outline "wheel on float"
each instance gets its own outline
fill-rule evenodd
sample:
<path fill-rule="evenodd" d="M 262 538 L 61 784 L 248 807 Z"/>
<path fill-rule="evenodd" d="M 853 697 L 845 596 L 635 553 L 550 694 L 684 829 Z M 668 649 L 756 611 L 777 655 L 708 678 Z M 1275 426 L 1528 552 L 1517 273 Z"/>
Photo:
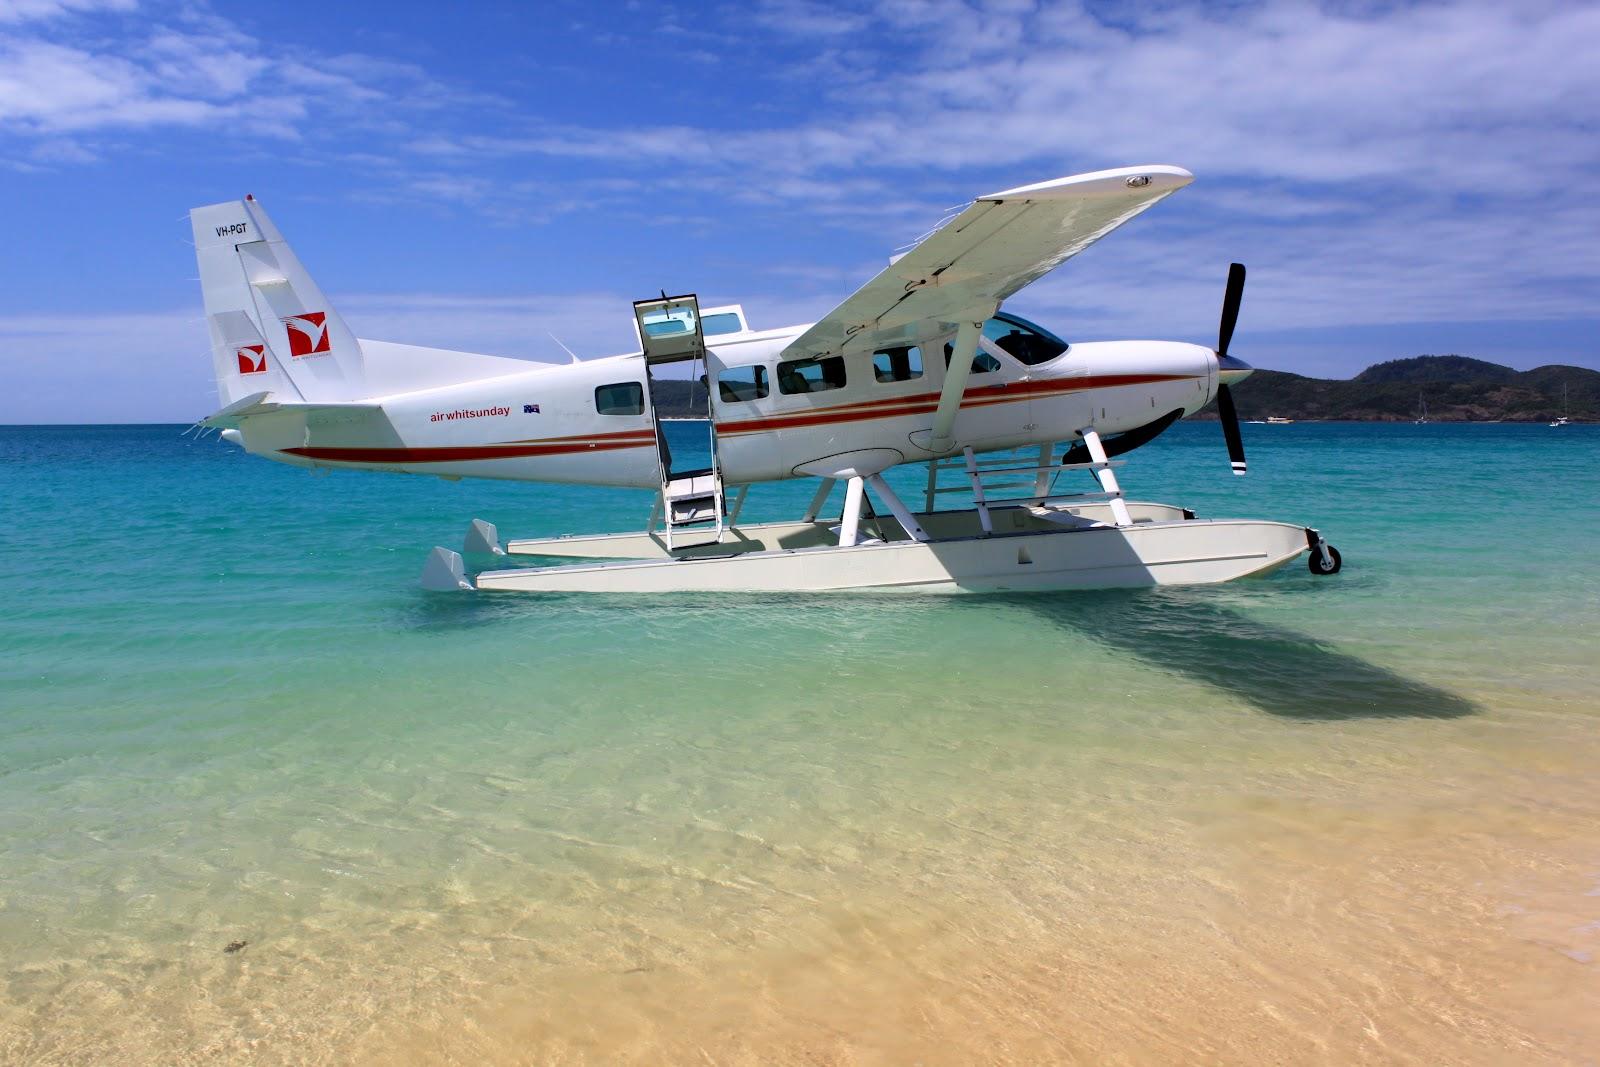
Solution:
<path fill-rule="evenodd" d="M 1324 544 L 1321 551 L 1313 549 L 1310 554 L 1308 564 L 1310 571 L 1314 574 L 1321 576 L 1336 574 L 1342 569 L 1342 558 L 1337 549 L 1330 545 Z"/>

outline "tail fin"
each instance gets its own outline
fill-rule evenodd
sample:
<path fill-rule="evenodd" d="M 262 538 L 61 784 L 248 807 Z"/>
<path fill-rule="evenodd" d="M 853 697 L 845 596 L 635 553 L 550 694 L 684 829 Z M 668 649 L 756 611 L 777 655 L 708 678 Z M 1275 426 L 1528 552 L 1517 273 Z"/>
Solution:
<path fill-rule="evenodd" d="M 359 342 L 332 308 L 257 201 L 246 199 L 193 209 L 190 213 L 219 391 L 224 406 L 265 389 L 287 401 L 325 402 L 358 400 L 368 395 L 364 359 Z"/>

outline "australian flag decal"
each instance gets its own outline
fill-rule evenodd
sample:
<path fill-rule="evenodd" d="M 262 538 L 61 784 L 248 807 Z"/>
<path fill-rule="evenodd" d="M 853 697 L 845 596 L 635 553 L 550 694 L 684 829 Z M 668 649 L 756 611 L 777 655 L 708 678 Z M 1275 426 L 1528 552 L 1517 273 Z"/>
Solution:
<path fill-rule="evenodd" d="M 523 412 L 526 414 L 540 414 L 540 406 L 537 404 L 523 404 Z"/>

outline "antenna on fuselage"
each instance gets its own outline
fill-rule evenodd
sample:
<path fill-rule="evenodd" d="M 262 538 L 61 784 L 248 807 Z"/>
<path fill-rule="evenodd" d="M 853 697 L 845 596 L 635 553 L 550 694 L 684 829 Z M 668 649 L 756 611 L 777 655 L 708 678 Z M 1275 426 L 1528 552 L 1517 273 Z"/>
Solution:
<path fill-rule="evenodd" d="M 568 354 L 571 363 L 576 363 L 580 361 L 578 356 L 569 348 L 551 331 L 546 332 L 554 342 Z"/>

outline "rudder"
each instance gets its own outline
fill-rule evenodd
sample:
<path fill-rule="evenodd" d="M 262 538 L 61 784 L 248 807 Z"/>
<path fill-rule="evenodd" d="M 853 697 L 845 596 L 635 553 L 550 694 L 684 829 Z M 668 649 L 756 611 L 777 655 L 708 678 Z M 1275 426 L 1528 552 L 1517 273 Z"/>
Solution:
<path fill-rule="evenodd" d="M 360 400 L 368 393 L 361 345 L 330 305 L 257 201 L 248 198 L 194 209 L 190 212 L 218 387 L 224 405 L 264 390 L 282 394 L 279 399 L 318 402 Z"/>

